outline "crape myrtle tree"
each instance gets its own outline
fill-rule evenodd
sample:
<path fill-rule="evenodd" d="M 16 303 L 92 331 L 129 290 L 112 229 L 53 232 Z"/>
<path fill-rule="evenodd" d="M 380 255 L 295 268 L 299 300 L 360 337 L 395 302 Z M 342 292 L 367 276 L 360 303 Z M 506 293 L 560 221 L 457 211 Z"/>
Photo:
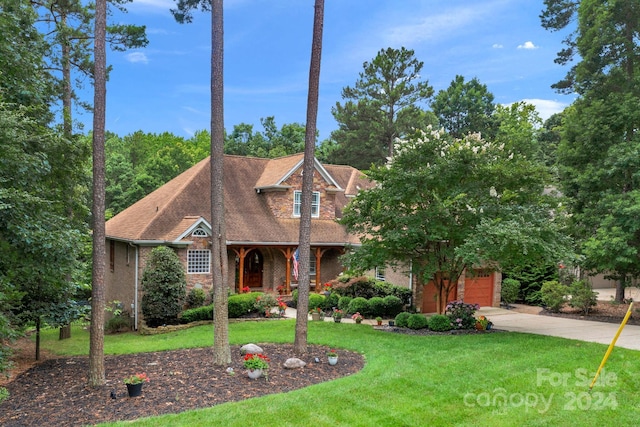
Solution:
<path fill-rule="evenodd" d="M 332 111 L 339 128 L 331 134 L 331 139 L 339 146 L 330 153 L 329 162 L 336 164 L 347 164 L 363 170 L 373 165 L 383 165 L 387 157 L 392 156 L 395 138 L 406 136 L 414 129 L 437 123 L 437 119 L 429 112 L 424 111 L 419 105 L 425 104 L 433 94 L 433 89 L 426 80 L 422 80 L 421 73 L 424 64 L 415 58 L 414 51 L 403 47 L 399 49 L 388 48 L 380 50 L 373 60 L 362 65 L 364 69 L 353 87 L 345 87 L 342 91 L 343 104 L 337 103 Z"/>
<path fill-rule="evenodd" d="M 572 29 L 565 39 L 565 48 L 558 53 L 557 63 L 571 66 L 565 78 L 553 86 L 561 92 L 578 94 L 579 98 L 565 111 L 557 157 L 562 191 L 569 200 L 575 234 L 581 241 L 585 258 L 584 267 L 591 272 L 602 273 L 617 281 L 616 300 L 622 302 L 625 284 L 640 276 L 640 218 L 638 211 L 640 196 L 640 139 L 638 132 L 640 125 L 640 79 L 638 73 L 640 50 L 640 3 L 633 1 L 604 2 L 596 0 L 567 1 L 561 0 L 546 0 L 541 17 L 543 27 L 552 31 Z"/>
<path fill-rule="evenodd" d="M 567 243 L 560 233 L 560 226 L 554 219 L 552 207 L 558 203 L 542 193 L 548 175 L 544 166 L 536 160 L 533 141 L 486 141 L 477 134 L 469 134 L 458 140 L 443 131 L 429 128 L 418 130 L 405 139 L 396 141 L 394 155 L 386 166 L 372 168 L 366 175 L 377 183 L 374 188 L 360 192 L 348 206 L 341 221 L 351 232 L 360 235 L 362 246 L 347 256 L 346 262 L 355 270 L 365 270 L 384 265 L 411 266 L 419 287 L 433 280 L 439 296 L 439 311 L 443 310 L 448 294 L 465 270 L 480 266 L 498 268 L 527 263 L 532 259 L 561 259 L 567 249 Z"/>
<path fill-rule="evenodd" d="M 141 307 L 146 323 L 152 326 L 175 323 L 182 309 L 186 296 L 186 279 L 184 269 L 178 256 L 170 247 L 160 246 L 151 251 L 148 262 L 144 270 L 141 282 L 144 293 L 141 303 Z"/>

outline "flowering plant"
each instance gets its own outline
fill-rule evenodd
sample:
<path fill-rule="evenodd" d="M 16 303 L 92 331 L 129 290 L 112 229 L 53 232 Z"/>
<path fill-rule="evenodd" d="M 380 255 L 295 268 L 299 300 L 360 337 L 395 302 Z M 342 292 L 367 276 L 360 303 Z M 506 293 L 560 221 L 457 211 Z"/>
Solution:
<path fill-rule="evenodd" d="M 356 312 L 356 313 L 352 315 L 352 320 L 358 322 L 363 320 L 363 316 L 358 312 Z"/>
<path fill-rule="evenodd" d="M 342 310 L 338 309 L 334 309 L 333 312 L 332 317 L 336 319 L 342 319 L 344 314 Z"/>
<path fill-rule="evenodd" d="M 324 291 L 329 291 L 329 293 L 332 289 L 332 284 L 330 283 L 325 283 L 324 286 Z"/>
<path fill-rule="evenodd" d="M 267 356 L 260 353 L 255 354 L 247 353 L 244 357 L 243 364 L 244 368 L 251 370 L 261 369 L 265 370 L 268 369 L 270 360 Z"/>
<path fill-rule="evenodd" d="M 475 311 L 479 309 L 479 305 L 475 304 L 464 303 L 463 301 L 453 301 L 448 303 L 445 309 L 445 314 L 452 322 L 454 329 L 473 329 L 475 326 L 476 320 L 474 316 Z"/>
<path fill-rule="evenodd" d="M 316 308 L 310 310 L 309 313 L 310 314 L 317 313 L 321 313 L 319 314 L 323 313 L 322 309 L 320 307 L 316 307 Z"/>
<path fill-rule="evenodd" d="M 248 293 L 250 292 L 250 288 L 247 286 L 243 287 L 242 288 L 242 292 L 244 293 Z"/>
<path fill-rule="evenodd" d="M 481 324 L 480 325 L 483 330 L 486 330 L 488 325 L 491 323 L 488 318 L 483 315 L 480 315 L 476 320 L 477 324 Z"/>
<path fill-rule="evenodd" d="M 279 294 L 283 294 L 285 290 L 285 285 L 281 285 L 277 286 L 276 290 L 277 290 Z"/>
<path fill-rule="evenodd" d="M 331 349 L 327 352 L 327 356 L 330 357 L 338 357 L 338 355 L 335 349 Z"/>
<path fill-rule="evenodd" d="M 279 297 L 277 298 L 278 310 L 282 312 L 286 310 L 287 306 L 286 302 L 281 298 L 283 297 Z"/>
<path fill-rule="evenodd" d="M 140 384 L 149 381 L 149 379 L 145 373 L 138 373 L 140 374 L 135 374 L 131 376 L 124 378 L 123 382 L 126 384 L 134 385 L 136 384 Z"/>

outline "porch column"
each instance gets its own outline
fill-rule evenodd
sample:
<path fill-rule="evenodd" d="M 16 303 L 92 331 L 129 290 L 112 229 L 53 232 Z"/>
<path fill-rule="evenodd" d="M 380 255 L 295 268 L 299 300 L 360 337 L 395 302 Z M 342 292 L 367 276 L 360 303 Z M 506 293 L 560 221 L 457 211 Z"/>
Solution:
<path fill-rule="evenodd" d="M 286 291 L 287 295 L 291 294 L 290 285 L 290 279 L 291 271 L 290 262 L 292 257 L 294 253 L 294 249 L 288 247 L 284 249 L 278 248 L 283 254 L 286 260 L 285 286 Z"/>
<path fill-rule="evenodd" d="M 233 249 L 236 254 L 239 258 L 238 284 L 238 293 L 242 293 L 243 291 L 244 277 L 244 260 L 246 256 L 246 250 L 243 246 L 237 250 L 235 248 Z"/>

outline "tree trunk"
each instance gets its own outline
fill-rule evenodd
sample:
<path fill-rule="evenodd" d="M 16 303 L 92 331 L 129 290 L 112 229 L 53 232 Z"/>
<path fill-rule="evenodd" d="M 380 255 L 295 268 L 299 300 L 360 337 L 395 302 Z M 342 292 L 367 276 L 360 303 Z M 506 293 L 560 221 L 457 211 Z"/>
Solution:
<path fill-rule="evenodd" d="M 319 82 L 322 44 L 324 0 L 315 0 L 315 7 L 311 55 L 305 136 L 305 145 L 303 167 L 302 197 L 301 204 L 299 239 L 300 274 L 298 288 L 298 314 L 296 321 L 294 348 L 294 353 L 299 356 L 304 355 L 307 350 L 308 303 L 310 282 L 309 272 L 311 221 L 311 211 L 313 184 L 316 128 L 318 105 Z"/>
<path fill-rule="evenodd" d="M 35 356 L 35 360 L 38 361 L 40 360 L 40 328 L 41 324 L 40 317 L 39 315 L 36 320 L 36 335 Z"/>
<path fill-rule="evenodd" d="M 71 338 L 71 324 L 69 324 L 59 328 L 59 340 L 62 340 Z"/>
<path fill-rule="evenodd" d="M 224 179 L 223 151 L 224 141 L 223 51 L 224 47 L 223 38 L 224 33 L 223 20 L 223 0 L 212 0 L 212 38 L 211 71 L 211 186 L 212 259 L 214 314 L 214 340 L 213 363 L 221 366 L 231 364 L 231 356 L 228 333 L 228 264 L 227 257 L 223 183 Z"/>
<path fill-rule="evenodd" d="M 624 299 L 625 293 L 625 277 L 622 277 L 621 279 L 616 282 L 616 286 L 615 301 L 619 303 L 622 303 Z"/>
<path fill-rule="evenodd" d="M 105 382 L 104 353 L 105 270 L 106 254 L 105 217 L 105 144 L 106 89 L 106 0 L 96 0 L 95 23 L 94 58 L 95 62 L 94 81 L 93 151 L 93 202 L 92 209 L 93 217 L 92 294 L 91 307 L 92 311 L 90 331 L 89 368 L 88 383 L 90 387 L 102 386 Z"/>

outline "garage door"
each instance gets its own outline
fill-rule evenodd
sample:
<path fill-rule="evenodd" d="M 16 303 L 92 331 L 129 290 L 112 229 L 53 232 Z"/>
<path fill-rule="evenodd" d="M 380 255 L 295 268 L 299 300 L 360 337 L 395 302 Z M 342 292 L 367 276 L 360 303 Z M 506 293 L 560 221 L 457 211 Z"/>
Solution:
<path fill-rule="evenodd" d="M 476 270 L 473 275 L 469 273 L 465 278 L 464 297 L 463 299 L 465 303 L 478 304 L 481 306 L 492 306 L 493 296 L 494 272 L 486 270 Z"/>
<path fill-rule="evenodd" d="M 437 294 L 436 287 L 431 280 L 426 286 L 425 284 L 423 290 L 422 313 L 434 313 L 438 312 L 437 303 Z M 453 287 L 450 291 L 446 302 L 455 301 L 457 297 L 457 288 Z"/>

